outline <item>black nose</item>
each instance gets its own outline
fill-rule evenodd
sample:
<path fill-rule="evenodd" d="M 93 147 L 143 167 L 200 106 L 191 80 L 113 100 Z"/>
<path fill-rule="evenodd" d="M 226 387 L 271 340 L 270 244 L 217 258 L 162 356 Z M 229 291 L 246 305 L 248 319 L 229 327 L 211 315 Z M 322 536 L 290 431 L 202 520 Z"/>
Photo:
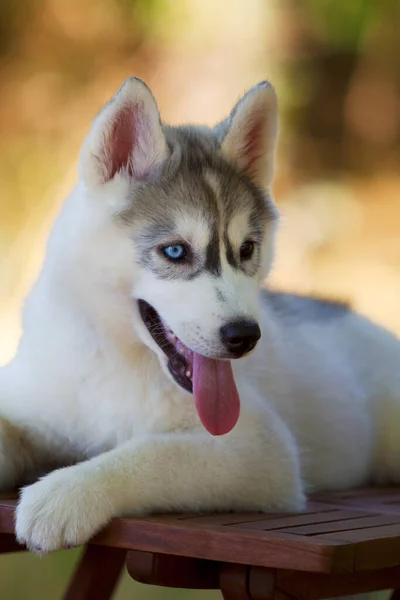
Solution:
<path fill-rule="evenodd" d="M 221 327 L 220 332 L 222 341 L 228 350 L 237 357 L 239 357 L 251 351 L 256 345 L 261 336 L 261 332 L 257 323 L 252 321 L 243 321 L 233 321 Z"/>

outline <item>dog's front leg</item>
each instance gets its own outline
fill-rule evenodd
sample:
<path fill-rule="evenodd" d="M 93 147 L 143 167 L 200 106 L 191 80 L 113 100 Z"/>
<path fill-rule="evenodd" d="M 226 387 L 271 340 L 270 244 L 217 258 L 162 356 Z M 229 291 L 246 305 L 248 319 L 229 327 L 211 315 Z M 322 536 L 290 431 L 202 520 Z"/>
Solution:
<path fill-rule="evenodd" d="M 303 494 L 296 448 L 292 438 L 285 425 L 274 415 L 259 415 L 243 416 L 234 430 L 225 436 L 216 438 L 205 432 L 161 434 L 130 441 L 111 451 L 83 463 L 56 471 L 23 490 L 17 511 L 16 530 L 18 539 L 32 550 L 42 553 L 85 543 L 114 516 L 141 514 L 154 511 L 193 510 L 230 510 L 295 511 L 302 508 Z"/>
<path fill-rule="evenodd" d="M 4 417 L 0 416 L 0 491 L 10 491 L 23 483 L 26 483 L 35 479 L 40 471 L 39 464 L 40 449 L 34 442 L 33 437 L 26 428 Z"/>

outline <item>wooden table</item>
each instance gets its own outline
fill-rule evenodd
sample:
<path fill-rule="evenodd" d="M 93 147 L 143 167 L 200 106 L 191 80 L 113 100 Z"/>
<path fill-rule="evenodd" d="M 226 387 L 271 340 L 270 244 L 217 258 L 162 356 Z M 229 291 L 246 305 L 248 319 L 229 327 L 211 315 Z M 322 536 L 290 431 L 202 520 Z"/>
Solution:
<path fill-rule="evenodd" d="M 186 514 L 116 519 L 88 544 L 63 600 L 109 600 L 125 563 L 130 575 L 138 581 L 161 586 L 197 589 L 220 589 L 225 600 L 293 600 L 329 598 L 335 596 L 400 588 L 400 489 L 369 489 L 345 493 L 316 496 L 311 499 L 305 512 L 293 515 L 231 514 L 207 515 L 192 515 Z M 22 550 L 13 537 L 15 500 L 4 499 L 0 501 L 0 553 Z M 400 600 L 400 593 L 395 591 L 394 598 Z"/>

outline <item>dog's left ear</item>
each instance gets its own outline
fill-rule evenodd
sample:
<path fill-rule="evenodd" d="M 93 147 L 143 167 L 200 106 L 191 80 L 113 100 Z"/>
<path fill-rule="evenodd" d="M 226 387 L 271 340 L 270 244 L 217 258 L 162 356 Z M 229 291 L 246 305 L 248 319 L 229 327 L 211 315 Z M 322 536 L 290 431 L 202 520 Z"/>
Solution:
<path fill-rule="evenodd" d="M 273 86 L 268 82 L 262 82 L 254 87 L 242 97 L 226 120 L 216 126 L 215 131 L 220 140 L 222 151 L 229 160 L 233 162 L 260 186 L 266 189 L 271 183 L 274 171 L 274 155 L 278 130 L 277 99 Z"/>
<path fill-rule="evenodd" d="M 151 92 L 144 82 L 136 78 L 131 78 L 126 80 L 115 96 L 104 108 L 95 120 L 91 130 L 84 143 L 81 153 L 80 170 L 82 178 L 91 187 L 101 186 L 117 176 L 128 177 L 134 180 L 142 181 L 155 176 L 158 169 L 168 156 L 168 149 L 155 100 Z"/>

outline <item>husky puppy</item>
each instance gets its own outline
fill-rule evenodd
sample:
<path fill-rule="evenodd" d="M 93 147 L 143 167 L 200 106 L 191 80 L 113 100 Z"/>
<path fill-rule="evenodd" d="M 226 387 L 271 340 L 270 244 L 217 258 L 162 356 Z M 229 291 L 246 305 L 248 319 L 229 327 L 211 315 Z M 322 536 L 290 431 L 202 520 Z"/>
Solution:
<path fill-rule="evenodd" d="M 24 333 L 15 359 L 0 371 L 0 488 L 5 489 L 23 485 L 16 516 L 16 537 L 30 549 L 42 553 L 84 543 L 115 516 L 179 510 L 299 511 L 309 490 L 338 490 L 371 482 L 400 482 L 400 343 L 393 335 L 355 314 L 344 305 L 259 290 L 271 267 L 278 214 L 270 194 L 277 129 L 277 100 L 272 86 L 265 81 L 251 89 L 237 104 L 228 118 L 213 128 L 188 126 L 170 127 L 161 122 L 155 99 L 142 80 L 128 79 L 95 120 L 81 151 L 78 184 L 67 200 L 51 234 L 43 270 L 25 306 L 23 320 Z"/>

